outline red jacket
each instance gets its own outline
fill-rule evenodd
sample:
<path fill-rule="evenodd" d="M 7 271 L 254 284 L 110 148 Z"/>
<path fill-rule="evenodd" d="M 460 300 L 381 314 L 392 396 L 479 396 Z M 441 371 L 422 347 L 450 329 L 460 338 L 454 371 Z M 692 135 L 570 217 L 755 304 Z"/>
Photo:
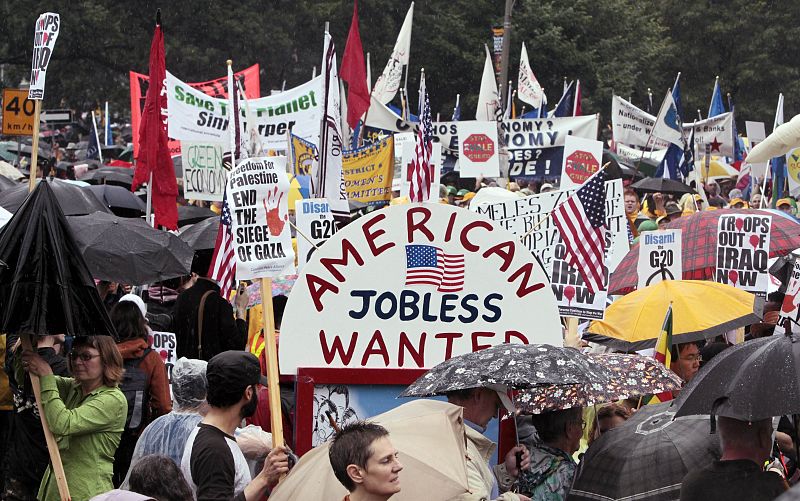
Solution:
<path fill-rule="evenodd" d="M 149 408 L 150 406 L 149 422 L 160 416 L 171 412 L 172 406 L 166 367 L 160 355 L 155 351 L 149 351 L 138 367 L 146 374 L 150 397 Z M 124 359 L 128 360 L 143 357 L 145 350 L 149 347 L 148 342 L 142 339 L 133 339 L 119 343 L 117 346 Z"/>

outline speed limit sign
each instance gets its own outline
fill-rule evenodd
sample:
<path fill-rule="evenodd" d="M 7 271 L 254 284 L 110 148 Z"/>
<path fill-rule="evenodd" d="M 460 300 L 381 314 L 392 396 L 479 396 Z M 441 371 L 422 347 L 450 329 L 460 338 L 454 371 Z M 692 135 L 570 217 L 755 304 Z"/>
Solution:
<path fill-rule="evenodd" d="M 12 89 L 8 88 L 3 90 L 2 134 L 6 135 L 27 136 L 32 136 L 34 127 L 34 115 L 35 101 L 28 99 L 28 91 L 21 89 Z"/>

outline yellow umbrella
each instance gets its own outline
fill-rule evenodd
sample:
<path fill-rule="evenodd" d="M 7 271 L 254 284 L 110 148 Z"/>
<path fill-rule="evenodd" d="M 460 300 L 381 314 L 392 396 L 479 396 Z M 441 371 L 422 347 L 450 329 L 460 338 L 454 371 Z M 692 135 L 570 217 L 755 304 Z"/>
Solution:
<path fill-rule="evenodd" d="M 442 500 L 450 499 L 469 492 L 465 461 L 466 449 L 462 407 L 439 401 L 422 399 L 409 402 L 369 420 L 382 425 L 389 431 L 389 439 L 398 451 L 400 461 L 405 468 L 399 473 L 401 491 L 392 497 L 392 501 Z M 328 456 L 328 444 L 326 443 L 305 454 L 289 474 L 276 488 L 269 497 L 270 501 L 292 500 L 315 501 L 341 500 L 348 492 L 335 477 Z"/>
<path fill-rule="evenodd" d="M 666 280 L 626 295 L 611 304 L 606 310 L 604 319 L 591 322 L 584 339 L 626 351 L 653 348 L 660 333 L 668 307 L 672 303 L 673 313 L 673 344 L 677 344 L 715 337 L 737 328 L 758 322 L 762 314 L 763 299 L 729 285 L 707 281 L 689 280 Z"/>
<path fill-rule="evenodd" d="M 728 178 L 738 176 L 739 172 L 731 165 L 726 163 L 722 157 L 714 156 L 710 157 L 708 173 L 706 176 L 705 158 L 698 159 L 695 163 L 695 170 L 700 173 L 702 180 L 709 179 Z"/>

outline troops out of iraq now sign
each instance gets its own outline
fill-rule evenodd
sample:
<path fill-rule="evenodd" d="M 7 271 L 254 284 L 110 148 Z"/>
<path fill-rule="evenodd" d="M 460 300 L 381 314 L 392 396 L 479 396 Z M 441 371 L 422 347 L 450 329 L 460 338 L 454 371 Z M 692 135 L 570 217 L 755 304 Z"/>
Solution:
<path fill-rule="evenodd" d="M 770 230 L 772 216 L 764 215 L 726 214 L 719 217 L 718 222 L 718 235 L 715 277 L 716 282 L 729 284 L 741 289 L 765 297 L 769 281 L 768 274 L 768 265 L 770 242 Z"/>
<path fill-rule="evenodd" d="M 44 96 L 45 83 L 47 68 L 49 64 L 54 46 L 60 30 L 60 16 L 56 13 L 47 12 L 40 15 L 36 22 L 30 80 L 28 98 L 34 100 L 42 100 Z"/>
<path fill-rule="evenodd" d="M 365 368 L 429 368 L 452 357 L 507 342 L 562 344 L 562 332 L 555 299 L 543 266 L 510 232 L 470 211 L 439 204 L 393 206 L 361 218 L 341 229 L 313 254 L 296 283 L 283 316 L 278 360 L 282 373 L 295 374 L 300 367 Z"/>

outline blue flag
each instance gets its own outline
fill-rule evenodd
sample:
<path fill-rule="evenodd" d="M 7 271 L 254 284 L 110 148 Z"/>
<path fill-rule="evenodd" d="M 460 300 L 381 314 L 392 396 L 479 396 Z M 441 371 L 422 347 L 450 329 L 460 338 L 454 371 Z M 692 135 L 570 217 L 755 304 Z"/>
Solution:
<path fill-rule="evenodd" d="M 677 112 L 678 117 L 682 120 L 684 116 L 682 107 L 680 85 L 680 72 L 677 77 L 674 85 L 672 90 L 672 94 L 675 105 Z"/>
<path fill-rule="evenodd" d="M 573 80 L 564 92 L 553 113 L 553 117 L 570 117 L 574 116 L 575 92 L 575 83 Z"/>
<path fill-rule="evenodd" d="M 454 108 L 452 117 L 452 121 L 460 121 L 461 119 L 461 110 L 460 95 L 457 96 L 456 104 Z"/>
<path fill-rule="evenodd" d="M 675 180 L 680 180 L 681 178 L 679 168 L 683 159 L 684 150 L 680 146 L 671 143 L 668 148 L 664 157 L 659 164 L 654 176 L 657 178 L 667 178 Z"/>
<path fill-rule="evenodd" d="M 680 170 L 685 180 L 689 176 L 690 172 L 694 170 L 694 152 L 695 134 L 694 127 L 692 127 L 692 131 L 690 135 L 689 139 L 686 143 L 684 148 L 682 161 L 680 165 Z"/>
<path fill-rule="evenodd" d="M 708 118 L 720 115 L 726 112 L 722 97 L 720 88 L 719 83 L 719 77 L 716 78 L 708 113 Z"/>

